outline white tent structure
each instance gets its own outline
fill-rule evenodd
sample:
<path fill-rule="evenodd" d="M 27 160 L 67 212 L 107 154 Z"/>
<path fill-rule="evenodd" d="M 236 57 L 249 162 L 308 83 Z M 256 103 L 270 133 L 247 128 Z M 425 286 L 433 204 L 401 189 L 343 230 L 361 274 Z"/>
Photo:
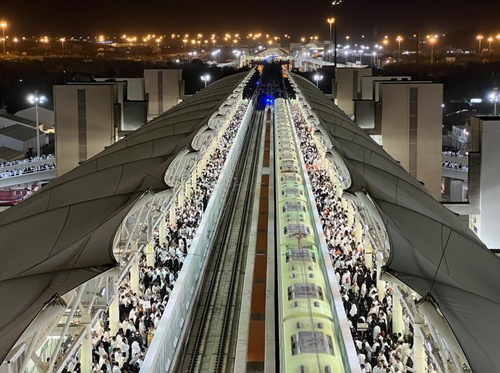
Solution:
<path fill-rule="evenodd" d="M 357 197 L 368 196 L 365 200 L 372 204 L 386 238 L 389 250 L 384 269 L 419 294 L 432 300 L 452 330 L 474 372 L 500 372 L 500 366 L 497 357 L 500 340 L 500 321 L 496 320 L 500 312 L 500 260 L 451 212 L 431 197 L 422 184 L 409 175 L 405 170 L 310 82 L 301 77 L 293 75 L 303 105 L 307 105 L 319 130 L 332 146 L 328 151 L 346 173 L 346 193 Z"/>
<path fill-rule="evenodd" d="M 124 218 L 134 207 L 139 198 L 148 193 L 159 193 L 169 188 L 166 178 L 167 170 L 179 153 L 194 152 L 193 141 L 199 133 L 205 129 L 213 116 L 219 114 L 218 108 L 234 93 L 236 87 L 250 78 L 248 73 L 239 73 L 219 81 L 178 105 L 68 173 L 54 180 L 30 198 L 0 214 L 0 251 L 2 259 L 0 277 L 0 298 L 5 302 L 0 311 L 0 356 L 2 360 L 34 319 L 38 316 L 47 304 L 96 276 L 118 265 L 118 259 L 113 252 L 113 242 L 118 229 Z"/>

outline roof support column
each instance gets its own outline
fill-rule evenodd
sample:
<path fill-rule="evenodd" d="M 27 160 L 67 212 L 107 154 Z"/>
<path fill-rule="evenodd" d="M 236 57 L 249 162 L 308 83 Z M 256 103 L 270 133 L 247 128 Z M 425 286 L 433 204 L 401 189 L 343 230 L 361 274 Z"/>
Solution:
<path fill-rule="evenodd" d="M 377 274 L 377 287 L 379 300 L 382 302 L 383 298 L 385 297 L 386 291 L 386 282 L 382 280 L 380 275 L 382 270 L 382 259 L 380 259 L 378 254 L 376 258 Z"/>
<path fill-rule="evenodd" d="M 154 243 L 151 241 L 147 243 L 146 248 L 146 262 L 147 266 L 154 267 L 155 261 Z"/>
<path fill-rule="evenodd" d="M 185 179 L 184 189 L 185 193 L 185 197 L 186 199 L 190 199 L 191 197 L 191 187 L 192 183 L 190 178 L 186 180 Z"/>
<path fill-rule="evenodd" d="M 365 257 L 365 264 L 368 269 L 371 270 L 373 266 L 373 259 L 372 254 L 373 256 L 373 249 L 370 240 L 365 235 L 365 243 L 364 247 Z"/>
<path fill-rule="evenodd" d="M 51 353 L 52 354 L 48 371 L 52 371 L 56 361 L 56 357 L 60 350 L 65 337 L 68 333 L 69 327 L 73 320 L 74 315 L 83 295 L 84 291 L 86 287 L 85 283 L 78 288 L 78 292 L 71 305 L 71 309 L 67 318 L 56 347 Z"/>
<path fill-rule="evenodd" d="M 131 261 L 130 278 L 130 282 L 131 288 L 134 293 L 139 294 L 139 258 L 137 248 L 137 242 L 133 242 L 132 245 L 132 249 L 131 253 L 132 257 Z"/>
<path fill-rule="evenodd" d="M 362 242 L 363 236 L 363 227 L 360 219 L 360 215 L 358 213 L 356 216 L 355 229 L 354 234 L 356 242 L 356 246 L 357 245 Z"/>
<path fill-rule="evenodd" d="M 115 336 L 119 329 L 119 298 L 120 294 L 117 292 L 113 298 L 113 299 L 109 306 L 109 322 L 110 334 Z M 115 281 L 115 289 L 117 289 L 118 285 Z"/>
<path fill-rule="evenodd" d="M 424 346 L 425 340 L 422 335 L 420 329 L 420 324 L 415 323 L 414 333 L 413 354 L 414 358 L 413 359 L 414 366 L 413 367 L 414 372 L 425 373 L 427 370 L 425 347 Z"/>
<path fill-rule="evenodd" d="M 162 213 L 160 219 L 158 230 L 159 236 L 159 243 L 162 247 L 166 240 L 166 226 L 165 228 L 166 222 L 166 218 L 165 213 Z"/>
<path fill-rule="evenodd" d="M 354 223 L 354 215 L 355 211 L 353 205 L 351 201 L 349 201 L 347 202 L 348 222 L 348 229 L 350 230 Z"/>
<path fill-rule="evenodd" d="M 392 317 L 392 333 L 399 333 L 403 334 L 404 330 L 402 307 L 401 301 L 401 297 L 399 289 L 396 284 L 392 284 L 393 290 L 393 299 L 392 304 L 393 302 Z"/>
<path fill-rule="evenodd" d="M 81 372 L 92 372 L 92 347 L 91 324 L 91 320 L 89 315 L 89 319 L 85 320 L 86 322 L 82 324 L 85 328 L 80 349 L 80 354 Z"/>
<path fill-rule="evenodd" d="M 175 197 L 173 198 L 171 202 L 169 208 L 169 225 L 171 228 L 175 228 L 176 226 L 176 202 Z"/>
<path fill-rule="evenodd" d="M 177 207 L 178 205 L 180 209 L 183 205 L 185 200 L 185 188 L 180 187 L 179 190 L 179 192 L 177 194 Z"/>
<path fill-rule="evenodd" d="M 40 333 L 41 331 L 39 328 L 34 335 L 31 342 L 28 350 L 23 361 L 23 363 L 19 372 L 24 372 L 27 368 L 29 361 L 30 361 L 35 348 L 38 342 Z"/>

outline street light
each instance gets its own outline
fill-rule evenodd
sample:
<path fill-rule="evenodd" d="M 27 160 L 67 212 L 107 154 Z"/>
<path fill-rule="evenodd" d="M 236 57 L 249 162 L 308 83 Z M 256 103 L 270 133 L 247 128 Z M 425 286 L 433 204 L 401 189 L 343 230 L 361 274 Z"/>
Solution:
<path fill-rule="evenodd" d="M 431 46 L 431 62 L 429 63 L 433 64 L 434 60 L 433 51 L 433 46 L 436 41 L 436 38 L 431 36 L 427 35 L 427 38 Z"/>
<path fill-rule="evenodd" d="M 14 37 L 13 40 L 15 48 L 15 52 L 17 53 L 17 44 L 19 41 L 20 40 L 16 37 Z"/>
<path fill-rule="evenodd" d="M 494 37 L 490 37 L 486 40 L 489 42 L 489 46 L 488 53 L 491 54 L 491 44 L 494 39 L 492 38 Z"/>
<path fill-rule="evenodd" d="M 323 79 L 323 76 L 319 74 L 315 74 L 313 78 L 316 82 L 317 87 L 319 87 L 319 81 Z"/>
<path fill-rule="evenodd" d="M 59 39 L 61 43 L 62 51 L 62 56 L 64 56 L 64 43 L 66 39 L 64 37 Z"/>
<path fill-rule="evenodd" d="M 497 116 L 497 102 L 500 102 L 500 97 L 498 94 L 498 89 L 496 86 L 493 90 L 492 94 L 490 96 L 490 101 L 494 103 L 494 116 Z"/>
<path fill-rule="evenodd" d="M 2 39 L 3 47 L 3 55 L 7 54 L 6 53 L 5 38 L 5 30 L 7 26 L 7 23 L 5 21 L 1 21 L 0 24 L 1 29 L 2 27 L 3 35 Z"/>
<path fill-rule="evenodd" d="M 335 18 L 331 17 L 333 18 L 328 18 L 327 21 L 329 25 L 329 50 L 330 50 L 328 62 L 331 62 L 331 53 L 332 35 L 332 26 L 335 22 Z M 335 51 L 336 49 L 336 44 L 335 46 Z"/>
<path fill-rule="evenodd" d="M 39 124 L 39 117 L 38 108 L 39 104 L 43 103 L 46 101 L 46 97 L 42 95 L 43 96 L 38 96 L 38 91 L 35 91 L 34 94 L 28 96 L 28 102 L 35 105 L 36 127 L 36 137 L 37 153 L 37 157 L 41 157 L 40 150 L 40 143 Z"/>
<path fill-rule="evenodd" d="M 481 42 L 483 38 L 483 36 L 481 35 L 479 35 L 475 38 L 478 40 L 479 48 L 478 55 L 482 54 L 481 53 Z"/>
<path fill-rule="evenodd" d="M 401 62 L 401 43 L 403 39 L 401 36 L 397 36 L 397 37 L 396 41 L 397 39 L 399 46 L 399 62 Z"/>
<path fill-rule="evenodd" d="M 201 76 L 201 79 L 204 83 L 206 89 L 207 86 L 207 82 L 211 81 L 210 80 L 210 75 L 206 74 L 205 74 Z"/>

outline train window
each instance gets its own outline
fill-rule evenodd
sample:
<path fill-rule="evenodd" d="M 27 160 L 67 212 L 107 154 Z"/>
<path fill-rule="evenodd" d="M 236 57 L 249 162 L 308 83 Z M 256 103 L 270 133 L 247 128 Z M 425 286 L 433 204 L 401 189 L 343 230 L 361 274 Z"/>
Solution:
<path fill-rule="evenodd" d="M 314 274 L 310 274 L 309 276 L 311 279 L 315 278 L 315 275 Z"/>
<path fill-rule="evenodd" d="M 313 271 L 313 267 L 311 266 L 310 266 L 307 268 L 311 271 Z"/>
<path fill-rule="evenodd" d="M 299 299 L 318 299 L 323 300 L 322 288 L 318 286 L 313 284 L 301 283 L 297 283 L 288 287 L 288 300 Z"/>
<path fill-rule="evenodd" d="M 316 301 L 315 300 L 314 305 L 315 307 L 319 308 L 320 307 L 320 303 Z"/>
<path fill-rule="evenodd" d="M 283 164 L 280 166 L 280 170 L 283 172 L 292 173 L 290 172 L 297 173 L 298 171 L 298 169 L 296 165 L 294 164 Z"/>
<path fill-rule="evenodd" d="M 300 368 L 299 373 L 306 373 L 305 366 L 301 365 Z"/>
<path fill-rule="evenodd" d="M 296 277 L 294 273 L 292 273 L 291 276 L 291 278 L 295 278 Z"/>
<path fill-rule="evenodd" d="M 309 261 L 316 262 L 315 254 L 310 251 L 306 249 L 293 249 L 286 253 L 286 260 L 287 262 L 296 261 Z"/>
<path fill-rule="evenodd" d="M 285 213 L 289 211 L 299 211 L 306 212 L 306 207 L 304 206 L 299 202 L 286 202 L 285 206 L 283 206 L 283 213 Z"/>
<path fill-rule="evenodd" d="M 296 188 L 284 188 L 282 192 L 282 195 L 285 197 L 291 196 L 293 195 L 297 197 L 303 196 L 303 192 L 300 189 Z"/>
<path fill-rule="evenodd" d="M 333 371 L 331 367 L 330 366 L 326 366 L 325 369 L 325 373 L 333 373 Z"/>
<path fill-rule="evenodd" d="M 294 155 L 290 152 L 282 152 L 281 157 L 280 155 L 280 160 L 289 161 L 295 161 L 296 159 Z"/>
<path fill-rule="evenodd" d="M 301 326 L 300 322 L 297 322 L 296 324 L 296 328 L 299 329 L 301 328 Z"/>
<path fill-rule="evenodd" d="M 317 325 L 317 326 L 319 329 L 323 329 L 324 328 L 324 324 L 321 322 L 320 321 Z"/>
<path fill-rule="evenodd" d="M 295 270 L 295 266 L 291 266 L 290 270 L 294 271 Z"/>
<path fill-rule="evenodd" d="M 294 174 L 286 174 L 282 176 L 281 179 L 282 182 L 296 182 L 296 183 L 300 182 L 300 179 L 298 175 Z"/>
<path fill-rule="evenodd" d="M 310 236 L 310 232 L 309 227 L 303 224 L 288 224 L 288 225 L 284 227 L 284 233 L 285 235 L 289 235 L 291 237 L 305 237 Z"/>
<path fill-rule="evenodd" d="M 331 337 L 321 332 L 300 331 L 291 337 L 292 341 L 291 345 L 292 347 L 292 355 L 296 355 L 304 353 L 326 353 L 334 356 L 333 343 Z"/>

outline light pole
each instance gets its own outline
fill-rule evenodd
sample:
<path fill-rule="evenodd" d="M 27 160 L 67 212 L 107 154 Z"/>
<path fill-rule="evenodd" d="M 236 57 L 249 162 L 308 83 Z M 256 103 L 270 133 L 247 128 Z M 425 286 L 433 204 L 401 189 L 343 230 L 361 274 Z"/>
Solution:
<path fill-rule="evenodd" d="M 3 46 L 3 55 L 7 54 L 6 53 L 5 38 L 5 30 L 7 26 L 7 23 L 5 21 L 1 21 L 0 26 L 2 28 L 3 34 L 2 40 Z"/>
<path fill-rule="evenodd" d="M 323 79 L 323 76 L 319 74 L 315 74 L 313 78 L 316 82 L 317 87 L 319 88 L 319 81 Z"/>
<path fill-rule="evenodd" d="M 335 22 L 335 18 L 331 17 L 332 18 L 328 18 L 327 21 L 329 25 L 329 55 L 328 62 L 331 62 L 331 55 L 332 37 L 332 26 Z"/>
<path fill-rule="evenodd" d="M 207 82 L 211 81 L 210 80 L 210 76 L 209 74 L 205 74 L 201 76 L 201 80 L 204 82 L 205 89 L 207 86 Z"/>
<path fill-rule="evenodd" d="M 38 105 L 46 101 L 46 100 L 45 96 L 39 96 L 37 91 L 32 95 L 28 96 L 28 100 L 30 103 L 35 105 L 36 127 L 36 137 L 37 153 L 37 157 L 40 157 L 40 141 L 39 124 L 39 120 Z"/>
<path fill-rule="evenodd" d="M 64 43 L 66 39 L 64 37 L 59 39 L 61 43 L 62 51 L 62 56 L 64 56 Z"/>
<path fill-rule="evenodd" d="M 489 37 L 487 40 L 489 44 L 488 53 L 491 54 L 491 44 L 493 40 L 493 37 Z"/>
<path fill-rule="evenodd" d="M 433 50 L 433 46 L 436 41 L 436 38 L 429 35 L 428 34 L 427 39 L 431 46 L 431 59 L 430 63 L 433 64 L 434 60 Z"/>
<path fill-rule="evenodd" d="M 500 97 L 498 94 L 498 89 L 496 86 L 493 90 L 492 94 L 490 96 L 490 102 L 491 100 L 494 104 L 494 116 L 497 116 L 497 102 L 500 102 Z"/>
<path fill-rule="evenodd" d="M 478 35 L 476 38 L 478 41 L 478 48 L 479 46 L 478 55 L 482 54 L 481 53 L 481 44 L 483 37 L 482 35 Z"/>
<path fill-rule="evenodd" d="M 403 39 L 401 36 L 398 36 L 396 40 L 398 41 L 399 47 L 399 62 L 401 62 L 401 43 Z"/>
<path fill-rule="evenodd" d="M 20 40 L 16 37 L 14 38 L 13 39 L 13 40 L 15 48 L 15 52 L 17 53 L 17 44 L 19 41 Z"/>

